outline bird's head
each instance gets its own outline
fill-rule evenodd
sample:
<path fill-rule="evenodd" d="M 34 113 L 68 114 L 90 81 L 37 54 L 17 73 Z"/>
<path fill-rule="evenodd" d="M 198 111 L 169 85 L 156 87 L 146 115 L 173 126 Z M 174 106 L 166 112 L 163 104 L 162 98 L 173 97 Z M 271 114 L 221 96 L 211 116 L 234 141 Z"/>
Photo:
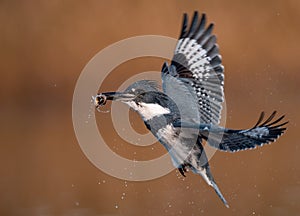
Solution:
<path fill-rule="evenodd" d="M 134 83 L 127 88 L 124 92 L 107 92 L 98 94 L 93 98 L 93 102 L 97 109 L 106 104 L 107 100 L 119 101 L 124 103 L 128 105 L 140 114 L 144 120 L 149 120 L 155 116 L 157 116 L 171 113 L 171 111 L 175 105 L 170 98 L 163 93 L 157 89 L 153 82 L 144 80 L 140 81 Z"/>

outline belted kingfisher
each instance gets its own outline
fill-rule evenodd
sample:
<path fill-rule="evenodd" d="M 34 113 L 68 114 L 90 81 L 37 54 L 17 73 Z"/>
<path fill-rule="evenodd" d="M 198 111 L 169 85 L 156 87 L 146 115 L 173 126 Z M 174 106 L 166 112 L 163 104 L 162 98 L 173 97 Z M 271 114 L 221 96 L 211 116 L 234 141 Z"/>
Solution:
<path fill-rule="evenodd" d="M 216 36 L 212 34 L 213 24 L 206 25 L 206 15 L 199 16 L 196 11 L 188 28 L 188 16 L 184 13 L 181 33 L 170 65 L 165 62 L 162 67 L 162 92 L 159 88 L 157 82 L 150 80 L 141 80 L 132 84 L 123 92 L 112 92 L 100 93 L 93 97 L 93 102 L 97 110 L 105 104 L 107 100 L 111 100 L 123 102 L 140 114 L 146 126 L 166 149 L 170 154 L 173 164 L 184 177 L 188 169 L 197 174 L 201 175 L 208 184 L 212 186 L 226 207 L 230 207 L 218 187 L 212 175 L 206 154 L 203 147 L 204 140 L 211 146 L 219 150 L 230 152 L 235 152 L 241 150 L 252 149 L 258 146 L 273 142 L 287 129 L 283 126 L 289 122 L 282 122 L 284 115 L 273 121 L 276 110 L 263 122 L 264 112 L 262 112 L 257 122 L 252 128 L 239 130 L 230 129 L 219 126 L 224 95 L 223 89 L 224 83 L 224 69 L 216 40 Z"/>

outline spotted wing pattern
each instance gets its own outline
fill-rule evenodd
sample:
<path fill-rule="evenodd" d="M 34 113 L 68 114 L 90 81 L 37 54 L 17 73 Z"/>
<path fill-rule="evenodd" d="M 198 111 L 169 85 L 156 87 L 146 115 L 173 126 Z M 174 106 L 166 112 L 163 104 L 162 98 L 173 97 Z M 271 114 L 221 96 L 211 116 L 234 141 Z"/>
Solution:
<path fill-rule="evenodd" d="M 275 111 L 262 123 L 264 116 L 264 112 L 262 112 L 258 121 L 255 126 L 249 129 L 245 130 L 237 130 L 225 129 L 221 141 L 216 134 L 217 139 L 214 139 L 214 132 L 210 133 L 208 139 L 206 138 L 209 144 L 210 145 L 220 150 L 225 151 L 229 151 L 233 152 L 241 150 L 251 149 L 276 141 L 277 138 L 282 135 L 286 129 L 284 126 L 289 122 L 280 122 L 284 117 L 284 115 L 273 121 L 276 111 Z"/>
<path fill-rule="evenodd" d="M 224 82 L 224 68 L 221 61 L 221 57 L 219 53 L 219 48 L 216 42 L 216 36 L 212 34 L 213 24 L 209 24 L 206 28 L 206 15 L 203 13 L 200 20 L 199 17 L 198 12 L 195 12 L 189 27 L 188 26 L 188 18 L 187 14 L 184 14 L 181 32 L 174 54 L 170 67 L 165 63 L 162 69 L 162 78 L 163 82 L 166 74 L 176 77 L 189 84 L 195 92 L 198 100 L 198 107 L 201 123 L 206 123 L 215 125 L 219 124 L 221 115 L 222 105 L 224 98 L 223 88 Z"/>

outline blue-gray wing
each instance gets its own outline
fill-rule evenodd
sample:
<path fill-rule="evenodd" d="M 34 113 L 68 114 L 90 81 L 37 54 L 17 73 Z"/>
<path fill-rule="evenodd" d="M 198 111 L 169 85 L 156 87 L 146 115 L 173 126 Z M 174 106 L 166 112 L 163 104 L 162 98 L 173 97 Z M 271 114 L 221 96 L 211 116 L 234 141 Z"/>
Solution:
<path fill-rule="evenodd" d="M 194 125 L 190 123 L 178 122 L 174 123 L 175 127 L 191 128 L 198 127 L 200 131 L 201 136 L 206 140 L 209 145 L 220 150 L 233 152 L 242 150 L 251 149 L 273 142 L 283 134 L 287 127 L 283 127 L 289 122 L 282 122 L 284 115 L 273 121 L 276 111 L 271 114 L 272 115 L 262 123 L 264 116 L 264 112 L 262 112 L 258 121 L 252 128 L 245 130 L 233 130 L 207 124 L 201 125 Z"/>
<path fill-rule="evenodd" d="M 219 49 L 216 43 L 216 36 L 212 34 L 213 24 L 210 24 L 206 29 L 206 16 L 204 13 L 199 20 L 198 12 L 195 12 L 189 27 L 188 26 L 188 18 L 186 14 L 184 14 L 183 23 L 180 36 L 176 47 L 170 67 L 165 63 L 162 69 L 163 90 L 168 96 L 169 92 L 172 88 L 172 86 L 168 86 L 172 82 L 165 82 L 169 76 L 175 77 L 190 86 L 197 99 L 197 107 L 199 111 L 201 123 L 207 123 L 216 125 L 219 124 L 221 116 L 222 104 L 224 97 L 223 87 L 224 83 L 224 68 L 221 62 L 221 57 L 219 53 Z M 185 97 L 186 104 L 189 104 L 188 97 Z"/>

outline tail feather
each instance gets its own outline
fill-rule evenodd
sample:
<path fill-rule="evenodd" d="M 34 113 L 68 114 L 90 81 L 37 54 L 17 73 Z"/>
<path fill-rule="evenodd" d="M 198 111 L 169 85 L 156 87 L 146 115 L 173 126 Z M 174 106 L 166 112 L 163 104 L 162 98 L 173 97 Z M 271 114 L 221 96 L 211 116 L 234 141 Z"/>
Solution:
<path fill-rule="evenodd" d="M 227 208 L 229 208 L 229 205 L 224 197 L 221 192 L 217 185 L 214 181 L 211 181 L 212 186 L 219 197 Z"/>
<path fill-rule="evenodd" d="M 222 194 L 215 181 L 210 171 L 210 166 L 209 168 L 208 162 L 206 165 L 202 167 L 202 170 L 197 170 L 197 173 L 201 175 L 207 183 L 209 185 L 214 188 L 214 189 L 216 193 L 222 201 L 227 208 L 229 208 L 229 206 L 226 200 Z"/>

